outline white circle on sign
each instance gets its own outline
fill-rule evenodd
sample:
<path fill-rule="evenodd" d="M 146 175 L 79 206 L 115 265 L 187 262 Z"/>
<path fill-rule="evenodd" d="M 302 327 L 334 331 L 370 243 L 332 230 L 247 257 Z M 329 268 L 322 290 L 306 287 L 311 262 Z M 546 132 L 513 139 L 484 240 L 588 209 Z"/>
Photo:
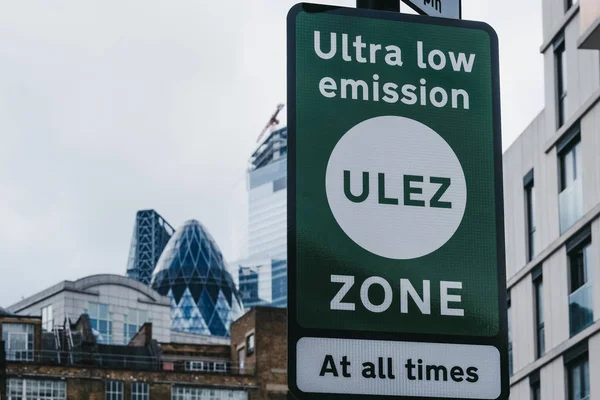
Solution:
<path fill-rule="evenodd" d="M 399 116 L 382 116 L 363 121 L 352 128 L 339 140 L 329 158 L 326 173 L 326 192 L 329 205 L 335 219 L 344 232 L 357 244 L 371 253 L 390 259 L 413 259 L 432 253 L 442 246 L 454 235 L 462 220 L 466 206 L 467 194 L 465 177 L 460 162 L 451 147 L 437 132 L 417 121 Z"/>

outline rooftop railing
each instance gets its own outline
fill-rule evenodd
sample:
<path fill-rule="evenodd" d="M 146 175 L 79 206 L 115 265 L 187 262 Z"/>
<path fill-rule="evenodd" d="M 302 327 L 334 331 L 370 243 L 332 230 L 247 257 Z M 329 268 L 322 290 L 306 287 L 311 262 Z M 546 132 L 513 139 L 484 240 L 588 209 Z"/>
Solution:
<path fill-rule="evenodd" d="M 107 369 L 123 369 L 153 371 L 169 371 L 184 372 L 194 374 L 217 374 L 240 375 L 253 375 L 255 371 L 254 364 L 245 362 L 240 363 L 227 360 L 201 359 L 195 358 L 191 360 L 187 356 L 185 360 L 172 354 L 162 357 L 125 354 L 111 354 L 95 352 L 72 352 L 49 350 L 38 351 L 6 349 L 6 358 L 8 363 L 27 364 L 54 365 Z M 190 361 L 194 363 L 191 369 Z"/>

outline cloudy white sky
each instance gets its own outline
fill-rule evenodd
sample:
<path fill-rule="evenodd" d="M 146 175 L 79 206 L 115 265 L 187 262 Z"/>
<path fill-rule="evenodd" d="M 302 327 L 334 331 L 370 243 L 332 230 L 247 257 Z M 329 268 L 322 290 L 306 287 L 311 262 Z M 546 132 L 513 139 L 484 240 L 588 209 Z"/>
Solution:
<path fill-rule="evenodd" d="M 244 205 L 233 195 L 244 179 L 247 159 L 255 146 L 255 139 L 277 104 L 285 101 L 285 16 L 293 0 L 212 1 L 204 0 L 89 1 L 75 0 L 2 1 L 0 5 L 0 265 L 0 305 L 7 306 L 56 282 L 96 273 L 124 273 L 135 214 L 137 209 L 154 208 L 175 226 L 192 217 L 204 222 L 228 258 L 233 257 L 231 226 L 241 226 L 230 209 Z M 464 18 L 484 21 L 496 28 L 500 39 L 504 142 L 507 147 L 543 106 L 541 42 L 541 0 L 463 0 Z M 332 4 L 354 6 L 354 0 L 328 2 Z"/>

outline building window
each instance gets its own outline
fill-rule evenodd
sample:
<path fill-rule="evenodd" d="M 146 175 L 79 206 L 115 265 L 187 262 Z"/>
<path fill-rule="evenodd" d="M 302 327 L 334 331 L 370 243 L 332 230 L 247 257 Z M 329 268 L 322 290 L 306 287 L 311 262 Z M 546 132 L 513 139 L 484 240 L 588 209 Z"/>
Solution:
<path fill-rule="evenodd" d="M 543 292 L 543 278 L 540 271 L 539 275 L 535 277 L 534 282 L 533 280 L 534 294 L 535 319 L 536 329 L 536 358 L 543 356 L 545 352 L 545 334 Z"/>
<path fill-rule="evenodd" d="M 185 370 L 188 371 L 201 372 L 199 371 L 206 372 L 227 372 L 227 362 L 211 361 L 185 361 Z"/>
<path fill-rule="evenodd" d="M 34 326 L 31 324 L 22 324 L 4 323 L 2 326 L 2 337 L 5 343 L 6 355 L 6 359 L 12 361 L 33 361 L 34 357 Z"/>
<path fill-rule="evenodd" d="M 52 331 L 53 329 L 53 305 L 49 305 L 43 308 L 42 309 L 42 328 L 46 331 Z"/>
<path fill-rule="evenodd" d="M 531 393 L 531 399 L 534 400 L 540 400 L 542 399 L 541 394 L 540 375 L 539 370 L 537 370 L 530 374 L 529 378 Z"/>
<path fill-rule="evenodd" d="M 18 379 L 8 379 L 7 396 L 7 400 L 66 400 L 66 383 L 62 381 Z"/>
<path fill-rule="evenodd" d="M 172 400 L 208 399 L 213 400 L 247 400 L 247 393 L 242 390 L 236 390 L 216 389 L 196 387 L 174 386 L 172 389 Z"/>
<path fill-rule="evenodd" d="M 567 61 L 564 38 L 562 35 L 554 44 L 555 66 L 555 81 L 557 105 L 557 124 L 558 128 L 564 125 L 567 118 L 568 107 L 567 98 L 567 67 L 566 63 Z"/>
<path fill-rule="evenodd" d="M 128 344 L 129 342 L 146 322 L 149 322 L 148 316 L 148 312 L 146 311 L 134 309 L 129 309 L 127 314 L 124 315 L 124 344 Z"/>
<path fill-rule="evenodd" d="M 526 207 L 525 206 L 526 216 L 527 246 L 527 262 L 531 261 L 535 256 L 535 233 L 536 229 L 535 222 L 535 194 L 533 174 L 533 170 L 531 170 L 524 179 L 524 184 Z"/>
<path fill-rule="evenodd" d="M 243 372 L 244 368 L 245 360 L 245 348 L 243 347 L 237 351 L 238 356 L 239 370 L 241 372 Z"/>
<path fill-rule="evenodd" d="M 106 382 L 105 400 L 123 400 L 123 382 L 121 381 L 110 380 Z"/>
<path fill-rule="evenodd" d="M 586 353 L 578 358 L 570 362 L 567 366 L 569 400 L 588 400 L 590 395 L 589 361 Z"/>
<path fill-rule="evenodd" d="M 149 400 L 149 384 L 145 382 L 135 382 L 131 384 L 131 400 Z"/>
<path fill-rule="evenodd" d="M 513 352 L 512 329 L 512 318 L 511 301 L 510 292 L 508 292 L 507 317 L 508 325 L 507 323 L 508 337 L 508 343 L 509 373 L 511 377 L 513 374 Z"/>
<path fill-rule="evenodd" d="M 186 361 L 185 364 L 185 370 L 188 371 L 204 371 L 204 362 L 202 361 Z"/>
<path fill-rule="evenodd" d="M 558 144 L 557 148 L 559 159 L 559 182 L 560 186 L 559 203 L 560 232 L 562 234 L 583 216 L 583 200 L 582 171 L 582 164 L 581 143 L 579 126 L 577 124 Z"/>
<path fill-rule="evenodd" d="M 591 325 L 593 321 L 592 284 L 589 278 L 590 264 L 591 238 L 589 228 L 579 233 L 572 239 L 567 244 L 569 268 L 569 285 L 570 293 L 569 297 L 570 331 L 572 337 Z"/>
<path fill-rule="evenodd" d="M 255 351 L 255 335 L 253 334 L 251 334 L 247 336 L 246 341 L 246 345 L 247 353 L 246 351 L 247 356 L 251 356 Z"/>
<path fill-rule="evenodd" d="M 98 343 L 107 344 L 113 344 L 112 321 L 111 315 L 109 312 L 109 305 L 100 303 L 89 302 L 89 307 L 85 311 L 89 316 L 92 328 L 96 337 Z"/>

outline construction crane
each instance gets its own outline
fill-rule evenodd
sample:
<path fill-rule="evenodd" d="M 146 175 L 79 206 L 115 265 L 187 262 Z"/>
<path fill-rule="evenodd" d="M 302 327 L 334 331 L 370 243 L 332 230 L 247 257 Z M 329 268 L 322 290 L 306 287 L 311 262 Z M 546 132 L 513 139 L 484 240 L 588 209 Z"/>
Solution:
<path fill-rule="evenodd" d="M 277 117 L 280 112 L 284 107 L 284 104 L 278 104 L 275 111 L 261 132 L 257 139 L 257 143 L 260 142 L 264 135 L 267 131 L 272 131 L 279 123 L 279 119 L 278 121 Z"/>

